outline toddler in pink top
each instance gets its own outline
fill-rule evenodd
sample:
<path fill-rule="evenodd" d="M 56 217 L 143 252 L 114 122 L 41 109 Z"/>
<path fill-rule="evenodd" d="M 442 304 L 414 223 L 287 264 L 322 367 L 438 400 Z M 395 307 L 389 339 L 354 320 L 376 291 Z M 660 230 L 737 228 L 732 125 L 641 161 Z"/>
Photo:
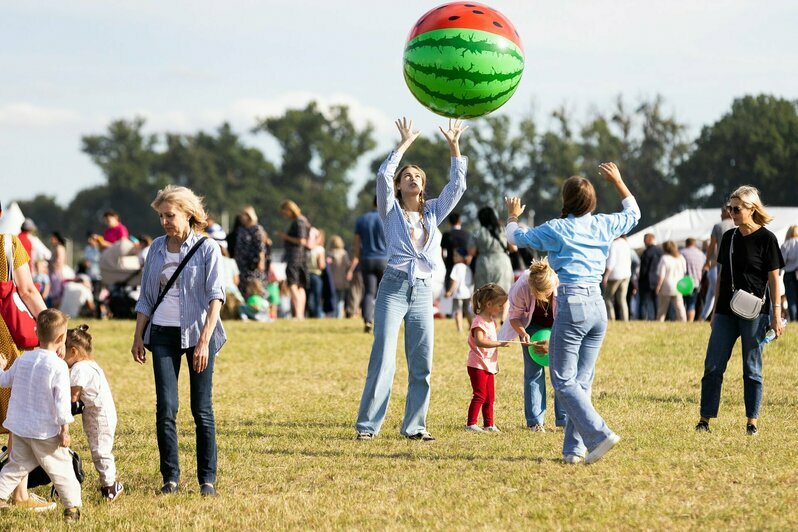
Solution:
<path fill-rule="evenodd" d="M 494 422 L 493 408 L 495 397 L 495 375 L 498 371 L 498 355 L 497 348 L 509 346 L 508 342 L 498 342 L 495 321 L 501 317 L 504 306 L 508 298 L 507 293 L 498 285 L 490 283 L 478 289 L 472 297 L 472 304 L 475 317 L 471 325 L 468 342 L 469 350 L 467 368 L 473 391 L 473 396 L 468 411 L 466 430 L 481 432 L 500 432 Z M 480 409 L 483 415 L 484 428 L 477 424 Z"/>

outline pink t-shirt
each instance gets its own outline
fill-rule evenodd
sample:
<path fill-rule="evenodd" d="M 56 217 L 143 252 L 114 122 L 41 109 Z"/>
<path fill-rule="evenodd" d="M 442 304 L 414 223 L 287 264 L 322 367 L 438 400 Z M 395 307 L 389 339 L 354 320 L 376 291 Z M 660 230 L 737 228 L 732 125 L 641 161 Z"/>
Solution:
<path fill-rule="evenodd" d="M 485 339 L 496 341 L 497 337 L 495 322 L 486 320 L 478 315 L 474 317 L 469 334 L 468 344 L 469 350 L 467 366 L 484 370 L 490 373 L 494 374 L 498 373 L 498 348 L 482 348 L 477 346 L 475 342 L 475 329 L 483 329 Z"/>
<path fill-rule="evenodd" d="M 105 241 L 109 243 L 113 243 L 123 238 L 128 237 L 129 233 L 127 228 L 120 222 L 116 227 L 110 227 L 105 230 L 103 237 Z"/>

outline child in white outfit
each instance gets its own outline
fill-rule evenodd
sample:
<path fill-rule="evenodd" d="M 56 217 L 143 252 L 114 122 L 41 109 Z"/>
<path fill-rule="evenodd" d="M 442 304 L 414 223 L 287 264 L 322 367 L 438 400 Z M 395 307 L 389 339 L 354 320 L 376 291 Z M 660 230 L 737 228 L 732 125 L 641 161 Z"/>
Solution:
<path fill-rule="evenodd" d="M 100 477 L 101 495 L 110 502 L 118 498 L 124 491 L 123 485 L 116 480 L 116 470 L 114 457 L 112 451 L 117 420 L 117 415 L 110 387 L 104 373 L 92 356 L 92 338 L 88 332 L 88 326 L 84 324 L 67 331 L 65 360 L 70 369 L 71 398 L 74 412 L 83 414 L 83 428 L 88 440 L 93 463 Z"/>
<path fill-rule="evenodd" d="M 63 353 L 67 330 L 68 316 L 55 309 L 48 309 L 41 312 L 37 318 L 37 330 L 40 346 L 21 355 L 8 371 L 0 371 L 0 387 L 12 388 L 7 417 L 3 426 L 13 434 L 13 445 L 9 461 L 0 472 L 0 510 L 8 509 L 8 505 L 5 501 L 22 480 L 37 466 L 41 466 L 50 478 L 65 508 L 64 517 L 69 520 L 80 519 L 81 488 L 73 470 L 72 457 L 68 449 L 71 442 L 68 427 L 74 419 L 70 411 L 69 374 L 67 366 L 59 356 Z M 6 358 L 0 353 L 0 369 L 6 369 Z"/>

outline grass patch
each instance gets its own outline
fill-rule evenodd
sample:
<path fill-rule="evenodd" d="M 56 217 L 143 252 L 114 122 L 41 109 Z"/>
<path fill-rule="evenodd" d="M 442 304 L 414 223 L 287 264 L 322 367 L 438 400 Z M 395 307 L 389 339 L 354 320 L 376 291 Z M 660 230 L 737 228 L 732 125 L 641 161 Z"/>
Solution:
<path fill-rule="evenodd" d="M 527 529 L 535 524 L 550 529 L 686 529 L 690 528 L 795 529 L 798 525 L 798 402 L 795 386 L 797 329 L 789 325 L 786 336 L 766 348 L 764 358 L 765 389 L 759 437 L 746 437 L 739 343 L 727 370 L 720 414 L 711 434 L 695 434 L 703 359 L 710 328 L 704 324 L 611 323 L 597 366 L 593 400 L 611 428 L 623 437 L 622 443 L 603 460 L 591 466 L 566 466 L 560 462 L 562 432 L 539 434 L 524 429 L 521 355 L 517 346 L 502 350 L 497 385 L 496 421 L 502 434 L 474 434 L 463 431 L 471 391 L 465 367 L 467 345 L 450 321 L 437 322 L 429 429 L 439 440 L 433 443 L 411 442 L 398 435 L 404 404 L 407 373 L 400 337 L 399 364 L 388 418 L 379 437 L 372 442 L 354 442 L 354 423 L 372 341 L 359 322 L 342 320 L 226 324 L 231 339 L 217 361 L 214 388 L 219 450 L 219 497 L 209 501 L 198 496 L 193 425 L 189 409 L 187 367 L 180 379 L 181 407 L 178 418 L 182 472 L 181 494 L 165 498 L 154 495 L 161 484 L 156 441 L 152 365 L 135 365 L 129 352 L 133 322 L 92 322 L 97 356 L 111 383 L 119 414 L 115 452 L 120 479 L 127 493 L 111 505 L 102 502 L 80 422 L 72 426 L 74 446 L 86 463 L 82 527 L 89 530 L 200 529 L 235 527 L 242 529 L 350 528 L 361 529 Z M 11 510 L 0 517 L 5 530 L 59 529 L 60 511 L 40 516 Z M 546 420 L 553 426 L 552 410 Z"/>

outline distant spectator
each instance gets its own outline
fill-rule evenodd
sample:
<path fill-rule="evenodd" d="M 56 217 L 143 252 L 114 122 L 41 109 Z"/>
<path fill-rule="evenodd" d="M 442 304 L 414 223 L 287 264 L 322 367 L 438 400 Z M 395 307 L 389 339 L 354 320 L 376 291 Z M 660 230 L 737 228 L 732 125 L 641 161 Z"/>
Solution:
<path fill-rule="evenodd" d="M 257 214 L 252 206 L 246 206 L 239 211 L 238 219 L 239 223 L 235 231 L 233 257 L 237 263 L 240 274 L 239 279 L 239 289 L 242 293 L 246 292 L 249 281 L 254 279 L 262 282 L 266 280 L 266 263 L 265 230 L 259 223 Z"/>
<path fill-rule="evenodd" d="M 95 309 L 94 296 L 90 277 L 85 274 L 78 274 L 75 280 L 64 285 L 60 306 L 60 311 L 72 318 L 83 317 L 93 317 Z"/>
<path fill-rule="evenodd" d="M 227 247 L 227 234 L 220 224 L 215 220 L 213 216 L 209 215 L 207 220 L 208 222 L 208 227 L 206 228 L 206 232 L 209 237 L 214 240 L 222 247 Z"/>
<path fill-rule="evenodd" d="M 294 318 L 299 319 L 304 319 L 307 298 L 305 287 L 308 283 L 307 261 L 306 257 L 310 224 L 295 202 L 286 199 L 280 203 L 280 215 L 292 221 L 286 232 L 278 231 L 278 237 L 284 241 L 284 259 L 286 263 L 286 280 L 290 291 Z"/>
<path fill-rule="evenodd" d="M 794 321 L 798 320 L 798 225 L 791 225 L 787 232 L 785 241 L 780 248 L 785 262 L 783 279 L 788 306 L 789 320 Z"/>
<path fill-rule="evenodd" d="M 20 233 L 18 234 L 18 238 L 31 259 L 33 258 L 33 243 L 31 239 L 31 233 L 37 229 L 32 219 L 26 217 L 20 228 Z M 30 260 L 29 262 L 32 273 L 34 270 L 34 261 Z"/>
<path fill-rule="evenodd" d="M 453 212 L 448 216 L 448 221 L 451 226 L 450 230 L 443 233 L 442 238 L 441 246 L 443 253 L 444 263 L 446 267 L 445 274 L 445 289 L 449 290 L 451 283 L 451 275 L 455 262 L 454 255 L 456 250 L 460 248 L 467 248 L 471 235 L 469 231 L 462 229 L 461 216 L 459 212 Z M 471 261 L 470 255 L 464 255 L 464 264 L 469 265 Z"/>
<path fill-rule="evenodd" d="M 673 241 L 669 240 L 662 245 L 664 253 L 657 268 L 658 278 L 656 292 L 658 297 L 657 316 L 657 321 L 664 321 L 668 312 L 670 305 L 674 305 L 677 321 L 686 321 L 684 302 L 682 296 L 677 289 L 677 283 L 686 273 L 686 262 Z"/>
<path fill-rule="evenodd" d="M 141 266 L 143 267 L 146 261 L 153 239 L 150 235 L 142 234 L 137 237 L 139 250 L 138 255 Z"/>
<path fill-rule="evenodd" d="M 129 232 L 125 225 L 121 221 L 118 213 L 112 210 L 107 210 L 103 216 L 106 226 L 106 230 L 104 231 L 103 238 L 100 242 L 100 246 L 104 249 L 121 239 L 129 237 Z"/>
<path fill-rule="evenodd" d="M 50 289 L 50 283 L 48 263 L 46 260 L 40 260 L 36 262 L 35 271 L 32 278 L 33 282 L 41 295 L 43 300 L 48 300 Z"/>
<path fill-rule="evenodd" d="M 322 276 L 326 266 L 325 241 L 325 236 L 324 231 L 317 228 L 311 228 L 307 256 L 308 288 L 307 303 L 309 315 L 314 318 L 320 318 L 324 316 L 323 301 L 323 283 Z"/>
<path fill-rule="evenodd" d="M 51 284 L 49 306 L 57 308 L 60 304 L 60 300 L 63 292 L 64 272 L 66 261 L 66 240 L 58 231 L 54 231 L 51 235 L 51 240 L 52 254 L 48 265 Z"/>
<path fill-rule="evenodd" d="M 718 253 L 722 236 L 728 231 L 735 227 L 734 223 L 725 205 L 721 210 L 721 221 L 713 226 L 709 243 L 706 254 L 706 261 L 704 269 L 707 273 L 707 293 L 704 302 L 701 319 L 706 321 L 710 316 L 715 305 L 716 290 L 718 271 Z"/>
<path fill-rule="evenodd" d="M 354 278 L 356 270 L 359 267 L 363 285 L 362 310 L 362 315 L 364 323 L 364 332 L 369 333 L 373 330 L 376 297 L 377 289 L 387 265 L 388 257 L 383 222 L 377 211 L 377 200 L 375 195 L 373 202 L 373 209 L 356 219 L 353 243 L 353 258 L 346 278 L 351 282 L 355 282 Z"/>
<path fill-rule="evenodd" d="M 101 252 L 98 237 L 96 234 L 89 232 L 87 235 L 87 242 L 83 250 L 83 258 L 88 262 L 87 273 L 94 283 L 101 280 L 100 263 Z"/>
<path fill-rule="evenodd" d="M 687 274 L 692 278 L 694 288 L 691 294 L 684 296 L 684 302 L 686 310 L 687 321 L 694 321 L 696 313 L 696 307 L 700 286 L 701 279 L 703 272 L 703 267 L 706 261 L 706 255 L 696 247 L 696 238 L 688 238 L 685 243 L 685 247 L 680 251 L 686 262 Z"/>
<path fill-rule="evenodd" d="M 639 294 L 640 318 L 644 320 L 652 320 L 656 319 L 657 299 L 656 289 L 658 280 L 657 269 L 662 255 L 662 251 L 656 244 L 655 234 L 647 233 L 644 237 L 645 250 L 641 254 L 638 286 Z"/>
<path fill-rule="evenodd" d="M 500 286 L 505 292 L 509 292 L 514 280 L 513 268 L 509 255 L 510 247 L 507 242 L 506 238 L 495 211 L 492 207 L 483 207 L 478 212 L 478 219 L 481 225 L 471 236 L 468 249 L 469 254 L 476 259 L 476 266 L 474 274 L 474 284 L 475 290 L 489 283 L 494 283 Z"/>
<path fill-rule="evenodd" d="M 463 332 L 463 318 L 465 317 L 470 331 L 472 319 L 469 310 L 469 304 L 474 291 L 473 280 L 473 275 L 466 262 L 468 255 L 466 248 L 462 247 L 454 249 L 454 259 L 455 263 L 451 273 L 451 282 L 445 296 L 452 298 L 452 314 L 454 318 L 456 328 L 458 332 Z"/>
<path fill-rule="evenodd" d="M 347 278 L 347 273 L 351 264 L 351 260 L 348 253 L 344 247 L 344 240 L 338 235 L 333 235 L 330 240 L 330 248 L 327 262 L 332 274 L 334 286 L 336 291 L 337 301 L 336 317 L 340 318 L 344 316 L 345 303 L 348 297 L 349 285 Z"/>
<path fill-rule="evenodd" d="M 632 251 L 625 235 L 614 240 L 610 248 L 606 264 L 604 278 L 605 282 L 604 299 L 609 320 L 616 320 L 616 307 L 620 309 L 620 314 L 617 318 L 622 321 L 629 321 L 629 311 L 627 301 L 627 293 L 631 277 Z"/>

